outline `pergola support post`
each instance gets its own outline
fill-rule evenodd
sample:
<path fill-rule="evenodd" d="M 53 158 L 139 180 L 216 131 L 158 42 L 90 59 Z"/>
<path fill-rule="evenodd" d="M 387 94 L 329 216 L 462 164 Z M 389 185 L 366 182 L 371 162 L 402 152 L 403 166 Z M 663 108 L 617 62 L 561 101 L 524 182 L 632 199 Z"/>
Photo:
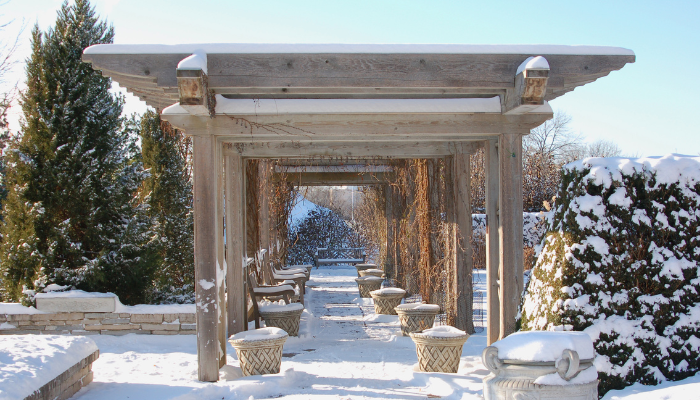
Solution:
<path fill-rule="evenodd" d="M 224 199 L 223 184 L 224 176 L 222 152 L 222 144 L 218 142 L 214 139 L 215 145 L 215 154 L 214 165 L 216 173 L 216 222 L 215 226 L 216 238 L 217 264 L 216 265 L 217 271 L 216 280 L 218 295 L 217 309 L 218 319 L 218 341 L 220 349 L 219 358 L 219 368 L 223 367 L 226 363 L 226 337 L 227 324 L 226 320 L 227 316 L 226 308 L 226 264 L 224 246 Z"/>
<path fill-rule="evenodd" d="M 470 158 L 469 153 L 459 153 L 452 156 L 453 176 L 453 183 L 454 208 L 456 227 L 452 230 L 455 259 L 455 267 L 457 311 L 456 327 L 470 334 L 474 332 L 473 319 L 473 263 L 471 243 L 472 230 Z"/>
<path fill-rule="evenodd" d="M 219 321 L 219 297 L 217 281 L 218 255 L 218 237 L 221 233 L 217 210 L 219 202 L 217 198 L 218 169 L 217 156 L 217 142 L 213 136 L 193 136 L 193 184 L 194 206 L 195 278 L 197 341 L 198 369 L 198 377 L 200 381 L 211 382 L 217 381 L 219 376 L 219 369 L 220 351 L 218 325 Z"/>
<path fill-rule="evenodd" d="M 393 193 L 395 189 L 389 184 L 384 186 L 385 204 L 386 230 L 386 256 L 384 270 L 387 275 L 391 275 L 391 279 L 396 279 L 396 237 L 394 215 L 394 201 L 395 197 Z"/>
<path fill-rule="evenodd" d="M 229 155 L 224 158 L 226 183 L 225 187 L 226 213 L 226 251 L 227 267 L 226 276 L 228 295 L 227 301 L 228 321 L 228 336 L 245 330 L 247 325 L 245 281 L 244 274 L 246 254 L 245 237 L 245 179 L 244 162 L 241 156 Z"/>
<path fill-rule="evenodd" d="M 499 173 L 498 140 L 487 140 L 484 145 L 486 180 L 485 186 L 486 192 L 485 200 L 486 224 L 486 276 L 487 296 L 486 300 L 487 314 L 487 344 L 490 345 L 499 339 L 500 329 L 499 272 L 500 259 L 499 244 L 499 218 L 498 214 L 499 196 Z"/>
<path fill-rule="evenodd" d="M 259 183 L 258 187 L 259 193 L 258 192 L 259 206 L 259 230 L 261 248 L 266 250 L 260 261 L 264 266 L 261 271 L 266 284 L 272 284 L 274 278 L 270 275 L 271 267 L 269 266 L 270 258 L 270 205 L 270 193 L 269 186 L 271 178 L 271 173 L 270 168 L 271 164 L 269 160 L 260 160 L 258 170 Z"/>
<path fill-rule="evenodd" d="M 500 272 L 500 331 L 499 338 L 501 339 L 515 332 L 516 317 L 523 286 L 523 211 L 522 188 L 522 133 L 505 133 L 500 135 L 498 148 L 500 169 L 499 200 L 499 234 Z"/>

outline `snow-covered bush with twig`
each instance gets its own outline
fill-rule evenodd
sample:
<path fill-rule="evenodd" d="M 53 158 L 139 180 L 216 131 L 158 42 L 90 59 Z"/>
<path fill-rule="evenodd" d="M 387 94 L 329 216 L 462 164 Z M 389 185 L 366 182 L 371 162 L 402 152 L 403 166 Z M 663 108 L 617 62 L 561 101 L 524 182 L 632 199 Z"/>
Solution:
<path fill-rule="evenodd" d="M 670 155 L 665 157 L 643 158 L 591 158 L 569 164 L 564 168 L 556 206 L 523 302 L 521 323 L 524 330 L 574 330 L 587 332 L 594 341 L 597 354 L 595 364 L 599 372 L 601 396 L 611 389 L 623 388 L 635 382 L 654 384 L 667 380 L 679 380 L 695 374 L 700 368 L 700 157 Z"/>

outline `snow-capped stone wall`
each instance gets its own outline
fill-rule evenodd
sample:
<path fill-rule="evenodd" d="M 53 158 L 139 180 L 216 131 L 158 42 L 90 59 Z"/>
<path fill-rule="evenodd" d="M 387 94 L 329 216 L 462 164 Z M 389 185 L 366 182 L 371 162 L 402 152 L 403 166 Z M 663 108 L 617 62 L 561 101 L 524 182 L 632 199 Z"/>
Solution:
<path fill-rule="evenodd" d="M 594 341 L 597 354 L 595 361 L 600 380 L 600 394 L 638 382 L 652 384 L 666 380 L 679 380 L 695 374 L 700 368 L 700 157 L 670 155 L 657 158 L 590 158 L 565 166 L 553 216 L 523 302 L 521 323 L 523 330 L 574 330 L 587 332 Z"/>

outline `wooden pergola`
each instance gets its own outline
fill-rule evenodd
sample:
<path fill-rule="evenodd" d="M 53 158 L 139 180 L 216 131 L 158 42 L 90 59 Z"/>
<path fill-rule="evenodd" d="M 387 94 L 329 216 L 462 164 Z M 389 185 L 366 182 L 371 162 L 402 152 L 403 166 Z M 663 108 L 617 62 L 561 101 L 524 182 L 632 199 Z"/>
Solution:
<path fill-rule="evenodd" d="M 633 51 L 611 47 L 573 46 L 383 45 L 189 44 L 185 45 L 96 45 L 85 50 L 83 60 L 162 113 L 162 118 L 193 137 L 196 295 L 199 380 L 216 381 L 225 362 L 226 336 L 246 329 L 244 282 L 245 247 L 245 159 L 294 159 L 302 166 L 311 159 L 445 158 L 453 185 L 448 207 L 453 244 L 458 250 L 450 264 L 455 270 L 453 288 L 458 295 L 457 313 L 467 313 L 466 292 L 471 293 L 471 255 L 459 242 L 471 235 L 469 154 L 482 147 L 486 155 L 487 272 L 488 336 L 489 344 L 515 331 L 515 320 L 523 285 L 522 178 L 522 137 L 553 116 L 547 102 L 635 61 Z M 308 182 L 318 180 L 307 170 Z M 338 181 L 352 178 L 345 174 Z"/>

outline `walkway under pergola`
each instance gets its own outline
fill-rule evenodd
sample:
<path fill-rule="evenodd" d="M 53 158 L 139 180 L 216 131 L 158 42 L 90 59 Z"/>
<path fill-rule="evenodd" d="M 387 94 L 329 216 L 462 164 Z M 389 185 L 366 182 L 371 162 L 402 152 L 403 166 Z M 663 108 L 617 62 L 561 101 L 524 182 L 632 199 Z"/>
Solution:
<path fill-rule="evenodd" d="M 623 48 L 580 46 L 370 45 L 190 44 L 186 45 L 98 45 L 86 49 L 82 58 L 150 105 L 162 111 L 162 118 L 193 137 L 196 291 L 199 380 L 216 381 L 225 359 L 225 338 L 246 328 L 245 297 L 243 270 L 247 256 L 245 242 L 245 159 L 297 159 L 300 165 L 315 159 L 445 158 L 452 180 L 448 218 L 454 248 L 459 249 L 448 265 L 455 270 L 452 289 L 462 297 L 471 271 L 469 248 L 458 244 L 471 234 L 469 154 L 482 147 L 486 155 L 487 273 L 488 343 L 514 332 L 518 305 L 523 286 L 522 189 L 522 136 L 553 116 L 547 102 L 635 61 L 634 53 Z M 467 298 L 457 298 L 457 313 L 466 313 Z"/>

